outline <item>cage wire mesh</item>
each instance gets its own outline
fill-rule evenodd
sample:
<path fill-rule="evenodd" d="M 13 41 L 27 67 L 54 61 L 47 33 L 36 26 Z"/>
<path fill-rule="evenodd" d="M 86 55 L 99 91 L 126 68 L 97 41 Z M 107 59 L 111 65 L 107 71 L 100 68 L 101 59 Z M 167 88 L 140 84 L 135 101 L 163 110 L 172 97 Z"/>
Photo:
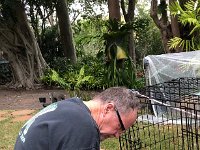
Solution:
<path fill-rule="evenodd" d="M 120 146 L 120 150 L 138 150 L 142 149 L 157 150 L 200 150 L 200 78 L 200 61 L 198 60 L 200 57 L 200 52 L 188 52 L 190 53 L 169 54 L 150 56 L 148 56 L 146 60 L 148 65 L 145 73 L 148 85 L 142 93 L 150 98 L 141 99 L 141 108 L 138 114 L 138 118 L 135 124 L 125 133 L 119 138 Z"/>
<path fill-rule="evenodd" d="M 146 87 L 145 94 L 151 98 L 149 99 L 141 99 L 141 108 L 138 114 L 138 118 L 136 124 L 130 128 L 127 132 L 120 137 L 120 149 L 125 150 L 149 149 L 156 150 L 180 150 L 178 149 L 185 150 L 200 150 L 200 103 L 199 105 L 200 97 L 200 93 L 198 93 L 200 89 L 200 78 L 181 78 L 160 84 Z"/>

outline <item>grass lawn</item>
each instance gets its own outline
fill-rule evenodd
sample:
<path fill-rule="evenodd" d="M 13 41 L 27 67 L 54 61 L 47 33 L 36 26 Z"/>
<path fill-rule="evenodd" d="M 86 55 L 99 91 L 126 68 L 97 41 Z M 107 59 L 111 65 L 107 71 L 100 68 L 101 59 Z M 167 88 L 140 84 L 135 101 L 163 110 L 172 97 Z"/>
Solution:
<path fill-rule="evenodd" d="M 113 139 L 108 139 L 102 142 L 101 144 L 101 148 L 107 150 L 119 150 L 119 140 L 115 138 L 111 138 Z"/>
<path fill-rule="evenodd" d="M 22 126 L 25 123 L 23 122 L 14 122 L 12 121 L 13 117 L 8 117 L 7 119 L 0 121 L 0 150 L 13 150 L 15 141 L 18 134 L 19 130 Z"/>

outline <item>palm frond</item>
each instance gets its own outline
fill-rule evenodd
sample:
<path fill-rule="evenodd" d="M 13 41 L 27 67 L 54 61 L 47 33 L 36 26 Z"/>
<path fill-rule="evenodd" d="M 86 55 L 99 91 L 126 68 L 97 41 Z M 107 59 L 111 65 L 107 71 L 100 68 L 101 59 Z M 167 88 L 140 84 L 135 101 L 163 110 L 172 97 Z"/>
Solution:
<path fill-rule="evenodd" d="M 192 39 L 192 43 L 191 41 L 192 45 L 193 46 L 191 46 L 193 50 L 200 50 L 200 44 L 199 40 L 195 37 L 193 35 Z"/>
<path fill-rule="evenodd" d="M 189 35 L 193 34 L 194 32 L 199 30 L 200 28 L 200 24 L 198 23 L 197 23 L 190 33 Z"/>
<path fill-rule="evenodd" d="M 200 7 L 198 8 L 197 9 L 197 15 L 200 11 Z"/>
<path fill-rule="evenodd" d="M 186 11 L 182 13 L 179 17 L 179 21 L 184 25 L 186 25 L 188 22 L 190 25 L 194 25 L 198 23 L 198 20 L 197 20 L 195 15 L 194 12 L 188 11 Z"/>
<path fill-rule="evenodd" d="M 193 11 L 195 7 L 195 2 L 191 0 L 185 3 L 187 4 L 183 5 L 186 7 L 186 10 L 191 11 Z"/>
<path fill-rule="evenodd" d="M 200 43 L 199 45 L 198 43 L 197 48 L 196 50 L 200 50 Z"/>
<path fill-rule="evenodd" d="M 173 15 L 174 16 L 181 13 L 182 11 L 183 13 L 183 10 L 180 6 L 178 2 L 172 2 L 169 6 L 169 8 L 172 16 Z"/>
<path fill-rule="evenodd" d="M 186 51 L 190 51 L 192 47 L 191 44 L 192 46 L 192 40 L 186 40 L 182 39 L 179 37 L 175 37 L 171 39 L 170 40 L 168 43 L 169 49 L 173 49 L 179 47 L 183 47 Z"/>
<path fill-rule="evenodd" d="M 189 24 L 190 25 L 194 25 L 198 24 L 198 23 L 197 19 L 193 18 L 189 17 L 191 18 L 187 17 L 189 18 L 185 18 L 181 19 L 180 17 L 180 22 L 184 25 Z"/>
<path fill-rule="evenodd" d="M 180 45 L 180 44 L 182 40 L 182 39 L 178 37 L 175 37 L 171 39 L 170 40 L 168 43 L 169 48 L 172 49 L 173 49 Z"/>

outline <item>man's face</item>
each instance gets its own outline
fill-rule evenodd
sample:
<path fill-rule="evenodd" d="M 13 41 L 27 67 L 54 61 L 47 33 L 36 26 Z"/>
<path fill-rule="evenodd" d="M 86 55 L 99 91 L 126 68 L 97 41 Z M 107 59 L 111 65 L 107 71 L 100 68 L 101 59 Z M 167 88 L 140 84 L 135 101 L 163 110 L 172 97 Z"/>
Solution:
<path fill-rule="evenodd" d="M 104 111 L 104 117 L 102 123 L 100 127 L 100 131 L 101 141 L 105 139 L 113 137 L 117 137 L 117 138 L 124 132 L 122 127 L 124 124 L 125 129 L 127 129 L 132 125 L 133 125 L 135 121 L 137 118 L 137 109 L 133 110 L 131 110 L 127 113 L 123 114 L 119 112 L 117 113 L 117 108 L 115 108 L 115 106 L 111 104 L 111 105 L 107 107 L 107 111 Z M 121 118 L 121 122 L 120 124 L 120 120 Z"/>

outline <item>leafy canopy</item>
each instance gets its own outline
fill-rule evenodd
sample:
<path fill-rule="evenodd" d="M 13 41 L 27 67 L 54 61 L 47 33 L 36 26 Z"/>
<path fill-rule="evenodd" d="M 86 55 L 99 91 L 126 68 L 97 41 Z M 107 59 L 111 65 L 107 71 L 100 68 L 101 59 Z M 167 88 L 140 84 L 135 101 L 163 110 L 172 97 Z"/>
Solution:
<path fill-rule="evenodd" d="M 179 22 L 185 26 L 189 26 L 191 29 L 191 30 L 188 36 L 188 39 L 183 39 L 179 37 L 175 37 L 169 41 L 171 42 L 167 43 L 169 44 L 170 48 L 176 48 L 177 46 L 182 47 L 187 51 L 192 50 L 199 50 L 200 48 L 199 32 L 200 26 L 200 15 L 199 17 L 200 8 L 199 1 L 195 1 L 191 0 L 187 2 L 184 4 L 185 9 L 182 8 L 178 2 L 176 2 L 172 3 L 169 7 L 172 15 L 177 15 L 178 17 Z"/>

